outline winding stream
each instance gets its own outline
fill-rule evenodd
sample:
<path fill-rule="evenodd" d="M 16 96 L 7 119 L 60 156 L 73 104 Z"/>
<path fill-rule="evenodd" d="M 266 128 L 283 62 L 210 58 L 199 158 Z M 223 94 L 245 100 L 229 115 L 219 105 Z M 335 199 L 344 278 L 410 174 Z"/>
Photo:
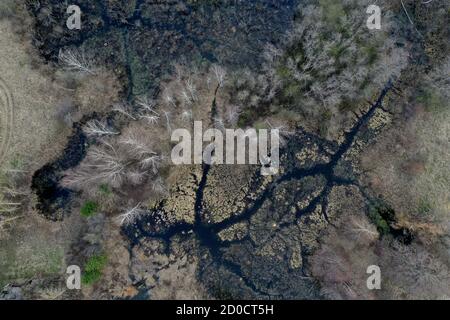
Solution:
<path fill-rule="evenodd" d="M 388 92 L 392 89 L 393 85 L 390 80 L 382 90 L 378 98 L 364 114 L 356 121 L 351 130 L 345 133 L 345 139 L 336 149 L 329 162 L 317 164 L 309 168 L 301 168 L 294 166 L 278 177 L 261 192 L 257 199 L 248 203 L 244 210 L 217 223 L 207 223 L 203 218 L 205 209 L 203 197 L 211 166 L 203 164 L 203 173 L 196 192 L 195 205 L 195 224 L 182 223 L 157 229 L 158 222 L 152 219 L 152 214 L 124 230 L 134 244 L 138 244 L 141 239 L 149 237 L 161 239 L 166 243 L 168 249 L 173 236 L 186 236 L 193 233 L 194 237 L 199 241 L 201 247 L 205 248 L 211 257 L 209 265 L 213 264 L 224 268 L 242 280 L 244 284 L 260 297 L 266 297 L 270 296 L 266 291 L 260 288 L 244 273 L 240 264 L 225 258 L 226 249 L 236 245 L 251 241 L 248 235 L 242 239 L 231 241 L 221 241 L 218 236 L 219 232 L 241 222 L 249 222 L 268 199 L 272 198 L 275 190 L 280 184 L 287 181 L 300 180 L 310 176 L 324 176 L 326 181 L 325 186 L 317 196 L 310 200 L 306 207 L 295 212 L 290 221 L 280 224 L 275 232 L 280 233 L 298 222 L 301 217 L 309 214 L 315 210 L 318 205 L 322 205 L 322 213 L 327 221 L 327 204 L 328 196 L 334 185 L 357 185 L 355 181 L 343 179 L 335 175 L 334 170 L 338 163 L 351 148 L 357 136 L 372 117 L 377 109 L 382 107 L 383 100 Z M 288 153 L 294 154 L 302 145 L 303 132 L 299 130 L 298 134 L 290 138 L 285 148 L 279 154 Z M 200 269 L 199 274 L 200 278 L 206 269 Z M 145 226 L 150 225 L 154 226 L 153 230 L 149 230 Z M 164 211 L 163 207 L 159 207 L 158 212 Z M 315 141 L 322 141 L 317 137 Z"/>

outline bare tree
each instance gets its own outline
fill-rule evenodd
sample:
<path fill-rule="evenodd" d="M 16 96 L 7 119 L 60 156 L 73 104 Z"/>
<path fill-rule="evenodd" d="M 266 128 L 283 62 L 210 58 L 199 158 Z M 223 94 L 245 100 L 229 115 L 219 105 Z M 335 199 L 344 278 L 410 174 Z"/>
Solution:
<path fill-rule="evenodd" d="M 212 68 L 214 74 L 218 83 L 219 87 L 222 87 L 224 84 L 226 75 L 226 71 L 221 67 L 217 65 L 214 65 Z"/>
<path fill-rule="evenodd" d="M 132 119 L 133 120 L 137 120 L 127 109 L 127 107 L 123 104 L 115 104 L 113 107 L 113 111 L 114 111 L 118 112 Z"/>
<path fill-rule="evenodd" d="M 153 154 L 144 158 L 140 161 L 142 169 L 143 168 L 151 168 L 153 173 L 156 174 L 158 173 L 158 170 L 160 167 L 163 159 L 164 158 L 160 156 L 155 154 Z"/>
<path fill-rule="evenodd" d="M 193 101 L 192 97 L 189 94 L 184 88 L 181 92 L 181 96 L 182 100 L 184 103 L 184 105 L 188 105 L 188 106 L 192 105 Z"/>
<path fill-rule="evenodd" d="M 371 243 L 379 238 L 379 234 L 375 226 L 364 216 L 353 216 L 349 218 L 350 221 L 349 225 L 350 233 L 354 236 L 356 240 L 362 241 L 365 243 Z"/>
<path fill-rule="evenodd" d="M 212 80 L 211 76 L 208 75 L 206 78 L 206 82 L 208 90 L 211 88 L 211 84 Z"/>
<path fill-rule="evenodd" d="M 24 183 L 24 179 L 26 171 L 22 169 L 23 162 L 9 168 L 3 169 L 0 173 L 1 178 L 0 181 L 0 238 L 5 235 L 6 235 L 5 226 L 9 225 L 16 220 L 22 217 L 18 215 L 19 210 L 22 206 L 25 198 L 28 194 L 28 190 Z"/>
<path fill-rule="evenodd" d="M 184 110 L 181 114 L 181 119 L 184 121 L 188 121 L 192 120 L 192 111 L 190 110 Z"/>
<path fill-rule="evenodd" d="M 170 112 L 163 110 L 163 114 L 165 118 L 166 122 L 166 126 L 169 133 L 172 131 L 171 125 L 170 122 Z"/>
<path fill-rule="evenodd" d="M 124 213 L 119 215 L 117 218 L 120 225 L 125 226 L 129 225 L 135 222 L 139 217 L 143 215 L 146 211 L 140 208 L 141 204 L 142 203 L 138 203 L 135 207 L 127 209 L 126 209 Z"/>
<path fill-rule="evenodd" d="M 123 137 L 119 140 L 120 144 L 128 146 L 127 151 L 132 157 L 139 159 L 148 155 L 152 155 L 157 154 L 151 150 L 149 146 L 141 140 L 141 138 L 133 134 L 130 134 L 129 136 Z"/>
<path fill-rule="evenodd" d="M 141 119 L 145 119 L 150 125 L 154 125 L 157 124 L 160 118 L 160 114 L 155 110 L 157 105 L 155 101 L 147 98 L 147 97 L 143 98 L 139 98 L 137 103 L 140 107 L 142 110 L 138 117 Z"/>
<path fill-rule="evenodd" d="M 116 147 L 109 143 L 103 140 L 101 145 L 92 147 L 82 164 L 75 170 L 70 171 L 62 180 L 62 184 L 67 187 L 81 188 L 87 184 L 106 183 L 116 186 L 120 186 L 125 178 L 126 168 L 125 162 L 122 155 L 118 152 Z"/>
<path fill-rule="evenodd" d="M 149 179 L 157 179 L 160 169 L 165 163 L 163 155 L 158 152 L 159 146 L 152 143 L 145 135 L 145 131 L 141 128 L 137 126 L 136 130 L 127 130 L 119 137 L 115 135 L 104 137 L 98 140 L 98 144 L 90 148 L 85 158 L 78 167 L 66 172 L 66 176 L 63 179 L 62 184 L 67 187 L 78 189 L 88 189 L 105 183 L 117 188 L 127 182 L 133 185 L 138 185 L 144 183 Z"/>
<path fill-rule="evenodd" d="M 147 121 L 150 125 L 154 125 L 157 124 L 160 118 L 159 116 L 155 115 L 140 115 L 140 118 L 143 119 L 147 120 Z"/>
<path fill-rule="evenodd" d="M 137 103 L 144 111 L 156 114 L 156 115 L 160 115 L 159 114 L 155 112 L 156 106 L 156 101 L 153 100 L 148 98 L 149 97 L 142 97 L 137 99 Z"/>
<path fill-rule="evenodd" d="M 96 120 L 90 120 L 83 129 L 86 135 L 91 136 L 99 136 L 112 135 L 116 135 L 120 133 L 109 128 L 108 127 L 105 122 L 103 122 Z"/>
<path fill-rule="evenodd" d="M 127 173 L 127 178 L 129 182 L 133 185 L 139 185 L 143 183 L 146 177 L 147 173 L 138 169 L 129 169 Z"/>
<path fill-rule="evenodd" d="M 65 50 L 61 49 L 58 56 L 60 63 L 70 70 L 79 72 L 86 73 L 93 75 L 95 74 L 94 70 L 90 63 L 86 58 L 84 53 L 79 50 L 68 50 L 70 49 Z"/>
<path fill-rule="evenodd" d="M 189 78 L 186 82 L 186 88 L 188 91 L 193 102 L 197 100 L 197 90 L 195 85 L 191 78 Z"/>
<path fill-rule="evenodd" d="M 177 107 L 176 103 L 175 102 L 175 97 L 174 99 L 173 94 L 166 89 L 166 92 L 164 94 L 164 98 L 163 98 L 165 102 L 175 108 Z"/>

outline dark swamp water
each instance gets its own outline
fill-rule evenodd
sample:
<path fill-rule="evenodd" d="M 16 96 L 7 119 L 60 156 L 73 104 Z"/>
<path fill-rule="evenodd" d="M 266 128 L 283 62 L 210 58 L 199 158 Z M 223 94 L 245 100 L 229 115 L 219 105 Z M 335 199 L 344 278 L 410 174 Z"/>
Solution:
<path fill-rule="evenodd" d="M 200 261 L 199 278 L 221 298 L 261 298 L 284 299 L 307 299 L 320 297 L 317 285 L 313 279 L 309 278 L 305 268 L 293 269 L 288 262 L 299 245 L 304 262 L 311 252 L 307 245 L 302 246 L 298 226 L 300 219 L 313 213 L 318 207 L 328 223 L 327 210 L 330 192 L 334 186 L 359 185 L 353 175 L 350 163 L 345 163 L 344 155 L 351 149 L 356 138 L 367 129 L 367 124 L 377 109 L 381 107 L 386 94 L 394 88 L 390 81 L 381 92 L 378 98 L 345 135 L 345 141 L 339 145 L 323 140 L 300 129 L 287 142 L 285 146 L 280 152 L 282 156 L 281 164 L 283 173 L 279 175 L 254 199 L 248 199 L 243 210 L 217 223 L 209 222 L 207 209 L 204 205 L 204 194 L 211 167 L 204 164 L 203 174 L 196 192 L 195 205 L 195 222 L 191 224 L 185 223 L 168 225 L 164 223 L 164 206 L 160 207 L 124 230 L 134 245 L 148 237 L 160 239 L 167 244 L 167 254 L 170 250 L 171 242 L 175 237 L 179 241 L 196 239 L 200 245 L 198 255 L 202 257 Z M 320 153 L 330 155 L 329 161 L 299 166 L 295 155 L 309 143 L 317 144 Z M 222 241 L 217 234 L 241 223 L 245 223 L 248 229 L 245 236 L 240 239 Z M 312 177 L 320 186 L 320 192 L 307 200 L 307 205 L 299 209 L 296 204 L 311 195 L 308 191 L 304 192 L 297 183 L 301 183 Z M 269 243 L 283 244 L 282 254 L 264 256 L 260 254 Z M 408 230 L 391 229 L 391 233 L 405 243 L 411 240 Z M 349 169 L 343 177 L 338 171 L 338 166 L 344 166 Z M 256 173 L 253 188 L 257 190 L 261 182 Z M 286 192 L 281 200 L 275 196 L 280 192 Z"/>
<path fill-rule="evenodd" d="M 61 47 L 78 47 L 93 55 L 94 59 L 101 63 L 125 70 L 130 95 L 147 94 L 158 87 L 158 78 L 168 72 L 173 63 L 179 61 L 193 62 L 202 61 L 216 62 L 229 68 L 246 66 L 257 69 L 261 61 L 261 51 L 267 43 L 277 43 L 285 32 L 291 27 L 299 0 L 267 0 L 245 1 L 233 0 L 161 1 L 135 0 L 105 1 L 75 0 L 70 3 L 79 5 L 82 11 L 82 29 L 69 31 L 65 26 L 67 15 L 65 5 L 57 0 L 44 0 L 29 6 L 29 11 L 37 18 L 35 41 L 43 56 L 49 60 L 55 60 Z M 49 21 L 48 10 L 52 14 Z"/>

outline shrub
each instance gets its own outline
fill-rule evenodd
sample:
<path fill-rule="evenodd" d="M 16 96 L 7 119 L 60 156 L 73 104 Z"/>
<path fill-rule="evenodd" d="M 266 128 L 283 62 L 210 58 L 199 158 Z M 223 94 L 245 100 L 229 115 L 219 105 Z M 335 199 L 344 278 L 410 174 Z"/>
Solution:
<path fill-rule="evenodd" d="M 377 230 L 380 234 L 381 235 L 385 235 L 389 233 L 390 232 L 390 228 L 388 223 L 382 215 L 381 212 L 383 209 L 379 207 L 371 207 L 369 211 L 369 219 L 370 219 L 372 223 L 374 223 L 377 228 Z"/>
<path fill-rule="evenodd" d="M 82 207 L 80 212 L 82 216 L 87 217 L 89 217 L 97 213 L 98 208 L 98 204 L 96 202 L 92 201 L 87 201 Z"/>
<path fill-rule="evenodd" d="M 86 263 L 84 267 L 84 269 L 82 277 L 82 283 L 86 285 L 90 285 L 96 282 L 101 278 L 103 270 L 107 262 L 107 256 L 105 255 L 95 255 L 91 257 L 90 257 Z"/>
<path fill-rule="evenodd" d="M 422 198 L 419 202 L 417 210 L 419 215 L 424 216 L 430 214 L 432 211 L 433 207 L 431 203 L 428 199 L 424 198 Z"/>
<path fill-rule="evenodd" d="M 425 108 L 428 112 L 438 112 L 444 109 L 445 105 L 446 105 L 443 99 L 437 91 L 432 88 L 425 88 L 421 90 L 417 98 L 417 101 L 423 104 Z"/>
<path fill-rule="evenodd" d="M 112 194 L 112 192 L 110 188 L 107 184 L 102 184 L 99 186 L 99 190 L 102 195 L 104 195 L 108 196 Z"/>

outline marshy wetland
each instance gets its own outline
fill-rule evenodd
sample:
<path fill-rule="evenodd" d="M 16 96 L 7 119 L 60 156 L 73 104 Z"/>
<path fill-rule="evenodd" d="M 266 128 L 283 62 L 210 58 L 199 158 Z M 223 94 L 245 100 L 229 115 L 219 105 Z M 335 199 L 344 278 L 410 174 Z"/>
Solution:
<path fill-rule="evenodd" d="M 449 215 L 449 92 L 448 4 L 436 1 L 430 3 L 381 1 L 382 30 L 372 31 L 366 27 L 368 1 L 288 0 L 225 1 L 72 0 L 82 11 L 80 31 L 67 29 L 67 3 L 55 0 L 7 1 L 0 8 L 0 91 L 1 113 L 0 282 L 2 298 L 55 299 L 438 299 L 450 296 Z M 260 175 L 260 165 L 173 165 L 170 160 L 171 134 L 175 128 L 191 128 L 195 120 L 210 128 L 279 129 L 281 136 L 279 174 L 268 176 Z M 66 289 L 66 267 L 77 264 L 82 269 L 82 290 Z M 369 290 L 366 285 L 367 266 L 379 265 L 383 275 L 382 290 Z"/>

